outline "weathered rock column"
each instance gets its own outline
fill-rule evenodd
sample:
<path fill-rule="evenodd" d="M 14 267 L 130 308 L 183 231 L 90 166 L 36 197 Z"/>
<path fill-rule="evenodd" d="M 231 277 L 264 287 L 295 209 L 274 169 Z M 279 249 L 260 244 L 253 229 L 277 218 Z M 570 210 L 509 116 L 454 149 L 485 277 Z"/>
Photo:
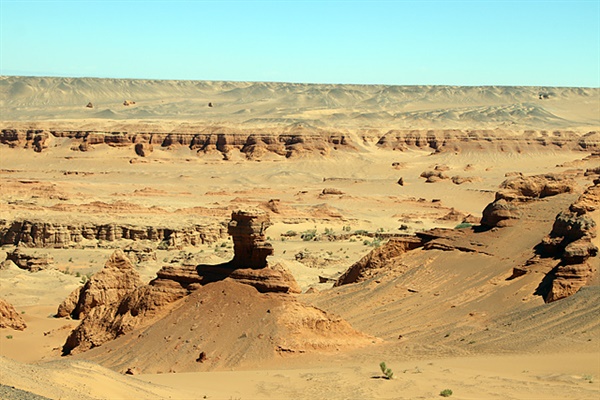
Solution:
<path fill-rule="evenodd" d="M 232 212 L 232 218 L 228 225 L 228 232 L 232 237 L 234 245 L 234 257 L 230 264 L 236 268 L 250 268 L 259 269 L 267 266 L 266 257 L 273 254 L 273 248 L 271 244 L 265 241 L 265 237 L 264 233 L 267 228 L 272 225 L 267 214 L 265 212 L 257 210 L 241 210 Z"/>

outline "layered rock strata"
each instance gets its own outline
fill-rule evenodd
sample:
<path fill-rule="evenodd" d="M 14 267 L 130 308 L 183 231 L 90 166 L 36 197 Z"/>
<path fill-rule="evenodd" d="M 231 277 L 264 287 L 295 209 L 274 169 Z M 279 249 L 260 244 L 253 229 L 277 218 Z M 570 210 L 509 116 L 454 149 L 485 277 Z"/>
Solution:
<path fill-rule="evenodd" d="M 14 221 L 0 220 L 0 245 L 11 244 L 25 247 L 52 248 L 76 248 L 84 246 L 97 246 L 104 242 L 111 242 L 123 239 L 136 241 L 145 240 L 156 242 L 162 242 L 166 248 L 179 248 L 213 243 L 221 239 L 225 232 L 223 225 L 215 225 L 209 226 L 199 225 L 183 228 L 175 228 L 110 224 L 65 224 L 26 220 Z"/>
<path fill-rule="evenodd" d="M 357 150 L 356 146 L 348 135 L 335 131 L 293 124 L 285 127 L 262 130 L 254 129 L 250 134 L 242 129 L 218 127 L 200 127 L 194 132 L 158 132 L 118 131 L 106 132 L 86 130 L 52 129 L 32 129 L 5 127 L 0 130 L 0 143 L 13 147 L 30 148 L 38 152 L 45 150 L 52 138 L 68 138 L 73 140 L 72 150 L 88 151 L 97 145 L 104 145 L 123 147 L 131 146 L 134 153 L 143 157 L 149 155 L 155 147 L 170 149 L 175 146 L 184 146 L 194 151 L 206 153 L 218 152 L 222 154 L 224 159 L 228 159 L 228 155 L 234 148 L 250 159 L 259 158 L 269 153 L 285 157 L 294 157 L 312 153 L 326 155 L 338 150 Z M 509 134 L 495 130 L 475 130 L 442 129 L 438 130 L 391 130 L 385 133 L 369 132 L 359 134 L 359 138 L 365 142 L 375 142 L 378 147 L 387 149 L 404 150 L 412 148 L 429 149 L 436 152 L 468 150 L 484 150 L 495 149 L 508 152 L 522 152 L 530 148 L 568 149 L 589 151 L 600 148 L 599 133 L 594 131 L 581 135 L 571 131 L 550 132 L 546 131 L 526 131 L 520 134 Z"/>

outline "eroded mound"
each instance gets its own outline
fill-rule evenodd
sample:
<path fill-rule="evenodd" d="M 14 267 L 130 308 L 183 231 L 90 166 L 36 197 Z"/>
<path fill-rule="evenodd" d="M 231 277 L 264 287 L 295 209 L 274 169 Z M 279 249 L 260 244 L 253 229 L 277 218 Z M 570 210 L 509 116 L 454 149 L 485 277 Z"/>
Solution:
<path fill-rule="evenodd" d="M 206 285 L 177 302 L 169 312 L 144 329 L 136 330 L 98 348 L 88 351 L 80 356 L 96 361 L 105 366 L 124 372 L 129 369 L 143 373 L 177 372 L 207 370 L 232 367 L 256 365 L 280 355 L 305 353 L 316 350 L 332 351 L 370 344 L 375 339 L 356 331 L 346 322 L 340 318 L 313 307 L 304 305 L 291 296 L 273 293 L 261 293 L 251 286 L 228 279 Z"/>

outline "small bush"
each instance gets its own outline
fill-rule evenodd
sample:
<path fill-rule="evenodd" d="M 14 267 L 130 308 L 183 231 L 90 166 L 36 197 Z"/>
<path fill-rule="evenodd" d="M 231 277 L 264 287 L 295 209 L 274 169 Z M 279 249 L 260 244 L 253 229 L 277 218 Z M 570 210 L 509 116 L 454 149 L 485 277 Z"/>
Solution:
<path fill-rule="evenodd" d="M 317 236 L 317 234 L 316 229 L 310 229 L 301 233 L 301 239 L 304 241 L 309 241 L 316 240 Z"/>
<path fill-rule="evenodd" d="M 445 389 L 440 392 L 440 396 L 445 397 L 449 397 L 453 394 L 452 390 L 448 389 Z"/>
<path fill-rule="evenodd" d="M 11 339 L 14 337 L 11 335 L 7 335 L 6 337 L 7 339 Z"/>
<path fill-rule="evenodd" d="M 380 368 L 385 378 L 388 379 L 388 380 L 393 378 L 393 372 L 389 367 L 388 369 L 384 361 L 380 363 Z"/>
<path fill-rule="evenodd" d="M 470 223 L 460 223 L 453 228 L 456 229 L 463 229 L 470 228 L 474 225 Z"/>

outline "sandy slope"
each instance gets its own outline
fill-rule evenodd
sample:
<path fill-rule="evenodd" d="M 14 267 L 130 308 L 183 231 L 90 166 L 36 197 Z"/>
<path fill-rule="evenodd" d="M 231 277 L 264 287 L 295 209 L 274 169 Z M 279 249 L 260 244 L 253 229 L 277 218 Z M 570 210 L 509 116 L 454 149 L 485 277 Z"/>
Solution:
<path fill-rule="evenodd" d="M 534 293 L 545 270 L 506 282 L 512 268 L 528 259 L 539 240 L 550 230 L 555 215 L 577 197 L 577 192 L 532 203 L 518 227 L 472 234 L 485 250 L 477 253 L 414 250 L 376 280 L 330 289 L 331 283 L 319 283 L 319 276 L 335 277 L 370 250 L 371 237 L 356 235 L 328 241 L 325 228 L 341 234 L 348 225 L 352 231 L 412 232 L 436 226 L 455 227 L 461 220 L 442 220 L 451 210 L 479 216 L 508 172 L 535 174 L 592 168 L 594 162 L 579 161 L 592 152 L 567 150 L 556 146 L 524 146 L 522 153 L 504 151 L 497 145 L 436 154 L 425 147 L 394 151 L 362 138 L 358 133 L 372 131 L 377 139 L 392 129 L 497 129 L 501 135 L 522 135 L 525 130 L 557 130 L 565 137 L 578 137 L 599 127 L 600 91 L 587 88 L 429 87 L 340 86 L 255 83 L 145 81 L 1 77 L 0 88 L 1 126 L 71 129 L 193 132 L 213 126 L 245 132 L 254 129 L 275 134 L 297 123 L 348 133 L 357 147 L 352 151 L 335 151 L 327 157 L 311 154 L 301 158 L 267 157 L 251 162 L 238 152 L 230 162 L 183 146 L 157 147 L 146 159 L 135 156 L 132 146 L 113 147 L 102 144 L 87 152 L 71 151 L 74 139 L 52 137 L 43 152 L 0 145 L 0 219 L 25 219 L 70 224 L 107 222 L 175 228 L 197 223 L 220 224 L 228 220 L 231 210 L 250 206 L 269 210 L 274 225 L 267 232 L 276 250 L 272 260 L 288 266 L 303 289 L 316 288 L 318 293 L 298 295 L 299 301 L 341 316 L 359 331 L 384 340 L 361 349 L 263 357 L 261 353 L 245 364 L 233 362 L 216 367 L 221 371 L 193 372 L 194 360 L 168 374 L 175 360 L 152 361 L 152 370 L 163 374 L 122 376 L 135 351 L 104 355 L 101 347 L 89 354 L 117 371 L 72 358 L 60 358 L 60 348 L 75 321 L 49 318 L 60 302 L 81 280 L 72 274 L 96 272 L 115 248 L 130 242 L 105 242 L 101 247 L 73 249 L 23 249 L 28 253 L 50 253 L 55 270 L 32 273 L 12 269 L 0 271 L 0 293 L 22 313 L 29 328 L 22 332 L 0 329 L 0 382 L 52 398 L 131 398 L 296 399 L 435 398 L 448 387 L 458 399 L 591 399 L 600 396 L 600 336 L 598 286 L 590 286 L 574 296 L 548 305 Z M 232 257 L 226 236 L 215 243 L 183 249 L 211 264 Z M 447 180 L 427 184 L 419 174 L 440 164 L 449 167 L 448 174 L 475 178 L 459 186 Z M 177 334 L 176 315 L 159 326 L 172 332 L 138 344 L 131 335 L 104 348 L 127 342 L 155 352 L 164 337 Z M 157 260 L 137 266 L 147 282 L 161 265 L 179 255 L 179 250 L 159 250 Z M 214 326 L 206 337 L 232 340 L 231 355 L 242 351 L 235 331 L 222 336 Z M 324 240 L 308 242 L 281 234 L 316 229 Z M 386 360 L 398 379 L 380 380 L 378 363 Z M 243 323 L 247 332 L 262 328 L 253 318 Z M 341 195 L 322 195 L 325 187 L 342 191 Z M 266 207 L 271 199 L 278 199 L 278 213 Z M 298 261 L 298 253 L 310 254 L 314 262 Z M 578 194 L 590 179 L 579 177 Z M 537 98 L 541 91 L 551 93 L 547 101 Z M 124 99 L 137 101 L 134 106 L 122 106 Z M 187 327 L 186 339 L 195 340 Z M 90 100 L 95 108 L 84 108 Z"/>

